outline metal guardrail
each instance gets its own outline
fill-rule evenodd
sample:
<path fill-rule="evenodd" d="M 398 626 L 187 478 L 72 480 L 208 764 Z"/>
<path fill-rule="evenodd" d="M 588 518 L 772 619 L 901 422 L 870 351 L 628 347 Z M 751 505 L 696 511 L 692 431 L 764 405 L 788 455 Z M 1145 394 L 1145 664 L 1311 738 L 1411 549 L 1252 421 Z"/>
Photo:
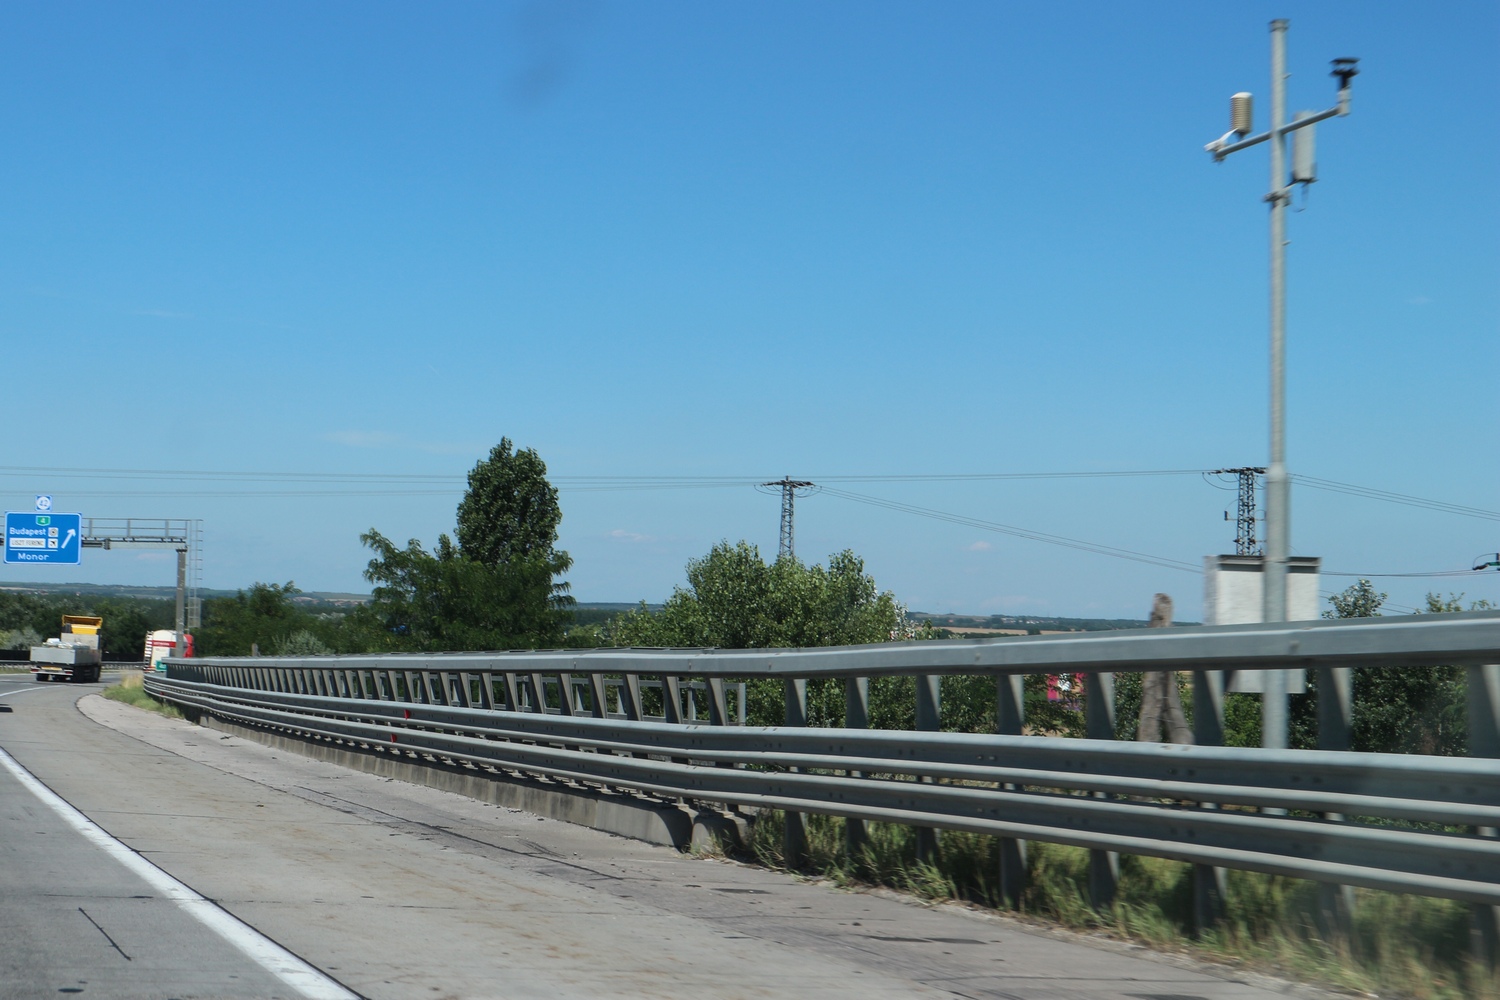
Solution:
<path fill-rule="evenodd" d="M 1475 754 L 1500 756 L 1500 613 L 1477 613 L 1349 622 L 1326 622 L 793 650 L 606 650 L 261 659 L 169 660 L 167 677 L 147 676 L 147 691 L 158 697 L 242 723 L 352 744 L 373 752 L 450 760 L 501 773 L 516 772 L 643 794 L 991 834 L 1011 843 L 1036 840 L 1192 862 L 1204 872 L 1231 867 L 1500 907 L 1500 767 L 1494 760 L 1321 750 L 1269 750 L 1144 744 L 1023 736 L 1020 675 L 1027 672 L 1088 674 L 1090 735 L 1113 735 L 1111 670 L 1192 669 L 1199 736 L 1222 730 L 1223 670 L 1452 664 L 1468 666 Z M 995 674 L 999 736 L 939 732 L 936 674 Z M 917 674 L 918 732 L 862 729 L 864 677 Z M 773 678 L 786 682 L 788 727 L 736 726 L 746 695 L 727 680 Z M 805 680 L 844 677 L 853 729 L 806 729 Z M 706 725 L 691 722 L 701 698 Z M 1319 715 L 1337 727 L 1337 712 Z"/>

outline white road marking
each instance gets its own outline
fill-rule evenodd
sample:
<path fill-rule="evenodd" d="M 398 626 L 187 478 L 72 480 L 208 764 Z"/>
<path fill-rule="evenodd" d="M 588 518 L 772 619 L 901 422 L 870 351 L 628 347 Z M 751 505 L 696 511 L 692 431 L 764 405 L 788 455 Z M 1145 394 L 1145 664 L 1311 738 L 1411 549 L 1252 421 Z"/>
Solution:
<path fill-rule="evenodd" d="M 8 691 L 0 692 L 0 697 L 7 697 L 14 694 L 20 693 L 24 693 L 43 690 L 47 690 L 47 688 L 35 687 L 17 687 L 16 689 Z"/>
<path fill-rule="evenodd" d="M 59 796 L 18 763 L 4 750 L 0 748 L 0 763 L 25 787 L 85 838 L 145 881 L 154 889 L 297 992 L 311 1000 L 360 1000 L 359 996 L 171 876 L 113 837 Z"/>

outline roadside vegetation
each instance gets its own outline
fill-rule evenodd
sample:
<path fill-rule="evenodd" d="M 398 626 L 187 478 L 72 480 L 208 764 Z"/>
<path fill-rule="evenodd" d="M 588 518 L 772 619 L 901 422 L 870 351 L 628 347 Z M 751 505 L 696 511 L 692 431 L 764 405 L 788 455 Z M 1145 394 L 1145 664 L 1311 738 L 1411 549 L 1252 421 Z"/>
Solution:
<path fill-rule="evenodd" d="M 1348 938 L 1328 941 L 1318 928 L 1318 889 L 1311 881 L 1229 870 L 1224 922 L 1199 936 L 1194 929 L 1192 866 L 1162 859 L 1122 855 L 1115 902 L 1101 911 L 1088 904 L 1088 851 L 1034 841 L 1027 845 L 1028 881 L 1017 909 L 1002 912 L 1035 922 L 1105 935 L 1218 962 L 1379 997 L 1406 997 L 1415 1000 L 1500 1000 L 1500 978 L 1468 957 L 1470 913 L 1466 903 L 1357 889 L 1353 929 Z M 998 909 L 999 841 L 996 837 L 941 830 L 936 862 L 918 863 L 916 830 L 902 825 L 866 823 L 866 845 L 857 857 L 848 854 L 842 818 L 811 815 L 806 818 L 808 860 L 799 873 L 824 878 L 844 888 L 883 887 L 934 902 L 950 901 Z M 748 850 L 753 861 L 783 871 L 781 812 L 765 811 L 757 816 Z"/>
<path fill-rule="evenodd" d="M 372 555 L 363 574 L 373 587 L 370 602 L 353 608 L 310 602 L 293 583 L 258 583 L 232 596 L 209 598 L 195 636 L 198 656 L 276 656 L 576 647 L 812 647 L 942 638 L 951 633 L 910 617 L 892 592 L 880 590 L 858 555 L 846 549 L 812 565 L 791 557 L 767 561 L 753 544 L 725 540 L 686 565 L 685 582 L 662 602 L 618 612 L 576 608 L 564 578 L 573 561 L 557 544 L 562 511 L 540 456 L 503 439 L 470 473 L 451 537 L 444 533 L 430 549 L 415 538 L 401 545 L 372 528 L 360 537 Z M 1360 891 L 1352 933 L 1330 942 L 1316 929 L 1316 887 L 1298 880 L 1231 871 L 1225 922 L 1194 938 L 1190 866 L 1153 859 L 1122 857 L 1118 896 L 1103 912 L 1087 905 L 1087 852 L 1035 842 L 1029 846 L 1029 882 L 1018 908 L 1023 916 L 1260 967 L 1349 989 L 1428 1000 L 1464 997 L 1500 999 L 1494 976 L 1467 963 L 1468 909 L 1451 902 Z M 927 898 L 997 906 L 998 843 L 995 838 L 946 832 L 935 864 L 918 865 L 913 829 L 871 823 L 868 844 L 857 858 L 846 853 L 839 819 L 809 816 L 809 872 L 846 884 L 879 885 Z M 1466 755 L 1466 675 L 1455 667 L 1354 670 L 1351 741 L 1355 751 Z M 172 604 L 164 600 L 0 594 L 0 648 L 22 649 L 52 635 L 63 612 L 103 615 L 106 660 L 138 659 L 147 630 L 171 627 Z M 1024 680 L 1026 733 L 1039 736 L 1084 737 L 1086 700 L 1079 678 L 1033 676 Z M 942 726 L 948 732 L 995 733 L 996 691 L 993 677 L 946 676 L 941 681 Z M 890 676 L 869 683 L 869 725 L 885 729 L 915 729 L 915 680 Z M 1225 696 L 1225 742 L 1232 747 L 1260 745 L 1259 696 L 1233 693 Z M 807 684 L 807 725 L 842 727 L 846 705 L 842 680 L 813 680 Z M 746 719 L 751 726 L 784 724 L 784 684 L 761 677 L 746 684 Z M 1115 676 L 1116 739 L 1135 740 L 1142 699 L 1142 674 Z M 1332 599 L 1327 618 L 1378 617 L 1386 596 L 1362 580 Z M 1307 693 L 1291 698 L 1290 746 L 1310 749 L 1316 742 L 1316 677 L 1309 672 Z M 779 815 L 767 813 L 756 826 L 750 850 L 761 863 L 782 866 Z M 147 696 L 136 674 L 104 696 L 180 718 L 180 712 Z M 1462 611 L 1462 595 L 1431 595 L 1425 612 Z M 1190 724 L 1193 706 L 1186 674 L 1178 674 L 1180 702 Z M 661 712 L 660 691 L 646 691 L 647 712 Z"/>
<path fill-rule="evenodd" d="M 101 693 L 106 698 L 160 714 L 168 718 L 181 719 L 185 716 L 176 706 L 158 701 L 145 692 L 142 674 L 132 671 L 125 674 L 119 684 L 104 689 Z"/>

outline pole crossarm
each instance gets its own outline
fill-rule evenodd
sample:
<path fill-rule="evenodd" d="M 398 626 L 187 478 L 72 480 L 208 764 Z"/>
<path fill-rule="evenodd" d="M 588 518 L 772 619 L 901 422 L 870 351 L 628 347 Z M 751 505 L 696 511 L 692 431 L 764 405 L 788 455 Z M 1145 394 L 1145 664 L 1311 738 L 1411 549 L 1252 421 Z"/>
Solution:
<path fill-rule="evenodd" d="M 1230 154 L 1266 142 L 1277 134 L 1285 135 L 1336 116 L 1343 116 L 1349 114 L 1345 105 L 1339 105 L 1300 119 L 1295 120 L 1274 131 L 1268 131 L 1243 139 L 1231 144 L 1221 146 L 1213 142 L 1206 148 L 1213 156 L 1216 161 L 1221 161 Z"/>

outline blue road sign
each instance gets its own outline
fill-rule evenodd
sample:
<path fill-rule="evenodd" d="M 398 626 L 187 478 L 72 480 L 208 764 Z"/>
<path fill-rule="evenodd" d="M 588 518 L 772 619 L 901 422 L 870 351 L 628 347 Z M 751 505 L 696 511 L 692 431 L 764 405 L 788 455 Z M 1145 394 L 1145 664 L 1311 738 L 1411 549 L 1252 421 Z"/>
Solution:
<path fill-rule="evenodd" d="M 79 564 L 81 560 L 81 515 L 76 513 L 33 512 L 7 512 L 5 516 L 4 561 L 8 564 L 24 563 Z"/>

